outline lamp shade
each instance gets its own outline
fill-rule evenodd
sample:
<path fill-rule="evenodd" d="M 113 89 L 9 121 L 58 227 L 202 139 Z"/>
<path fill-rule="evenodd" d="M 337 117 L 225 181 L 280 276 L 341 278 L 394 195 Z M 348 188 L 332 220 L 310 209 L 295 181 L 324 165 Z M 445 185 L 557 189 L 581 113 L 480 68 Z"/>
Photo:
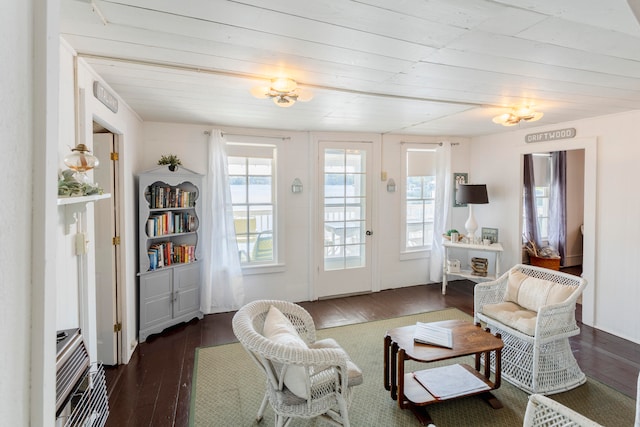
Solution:
<path fill-rule="evenodd" d="M 486 184 L 460 184 L 456 193 L 456 202 L 463 204 L 485 204 L 489 203 L 488 198 Z"/>

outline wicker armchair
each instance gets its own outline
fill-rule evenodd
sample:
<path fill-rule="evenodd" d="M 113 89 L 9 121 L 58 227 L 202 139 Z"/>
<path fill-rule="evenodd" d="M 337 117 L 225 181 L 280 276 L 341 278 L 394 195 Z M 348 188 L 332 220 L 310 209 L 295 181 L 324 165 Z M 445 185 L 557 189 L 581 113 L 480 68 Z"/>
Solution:
<path fill-rule="evenodd" d="M 545 396 L 537 394 L 533 394 L 529 398 L 524 418 L 523 427 L 569 426 L 592 427 L 602 427 L 601 425 L 593 421 L 565 406 Z"/>
<path fill-rule="evenodd" d="M 518 387 L 530 393 L 551 394 L 569 390 L 586 382 L 586 377 L 579 367 L 570 347 L 569 337 L 580 333 L 574 313 L 576 302 L 586 285 L 586 281 L 579 277 L 543 268 L 526 265 L 517 265 L 495 281 L 477 284 L 474 289 L 474 316 L 476 320 L 483 322 L 495 333 L 500 333 L 504 342 L 502 353 L 502 377 Z"/>
<path fill-rule="evenodd" d="M 348 411 L 352 396 L 352 387 L 362 383 L 362 373 L 345 352 L 333 339 L 317 340 L 314 322 L 309 313 L 300 306 L 289 302 L 272 300 L 260 300 L 245 305 L 234 315 L 232 324 L 235 335 L 266 376 L 266 391 L 256 419 L 261 422 L 268 401 L 275 412 L 276 427 L 286 426 L 295 418 L 310 418 L 322 416 L 334 425 L 349 426 Z M 289 320 L 283 320 L 291 327 L 293 335 L 282 341 L 280 336 L 265 337 L 269 332 L 273 306 L 277 315 Z"/>

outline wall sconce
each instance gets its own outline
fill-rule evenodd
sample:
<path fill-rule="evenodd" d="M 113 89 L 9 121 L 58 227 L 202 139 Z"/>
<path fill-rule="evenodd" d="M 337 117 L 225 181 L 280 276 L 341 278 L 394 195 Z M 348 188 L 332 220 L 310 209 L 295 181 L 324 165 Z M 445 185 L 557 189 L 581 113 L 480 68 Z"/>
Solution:
<path fill-rule="evenodd" d="M 303 190 L 303 185 L 299 178 L 295 178 L 291 186 L 291 189 L 292 193 L 301 193 Z"/>
<path fill-rule="evenodd" d="M 390 192 L 395 192 L 396 190 L 396 185 L 395 181 L 391 178 L 390 178 L 387 183 L 387 191 Z"/>

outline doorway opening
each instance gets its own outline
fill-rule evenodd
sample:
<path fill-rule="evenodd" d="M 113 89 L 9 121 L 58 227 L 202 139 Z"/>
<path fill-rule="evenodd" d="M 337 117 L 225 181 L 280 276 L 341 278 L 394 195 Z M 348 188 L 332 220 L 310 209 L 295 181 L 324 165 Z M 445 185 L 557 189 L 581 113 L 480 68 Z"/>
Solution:
<path fill-rule="evenodd" d="M 122 337 L 120 288 L 119 271 L 120 249 L 119 180 L 117 156 L 119 135 L 113 133 L 94 121 L 93 126 L 93 149 L 95 154 L 101 161 L 100 167 L 94 170 L 94 180 L 102 188 L 105 193 L 111 193 L 111 197 L 100 201 L 95 204 L 95 240 L 96 255 L 95 265 L 96 287 L 96 319 L 97 359 L 105 365 L 119 365 L 122 361 Z"/>

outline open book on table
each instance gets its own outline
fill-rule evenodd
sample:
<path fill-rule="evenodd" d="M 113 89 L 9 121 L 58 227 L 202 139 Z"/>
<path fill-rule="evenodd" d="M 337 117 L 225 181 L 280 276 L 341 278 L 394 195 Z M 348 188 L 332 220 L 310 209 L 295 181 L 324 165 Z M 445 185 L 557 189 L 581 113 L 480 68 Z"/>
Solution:
<path fill-rule="evenodd" d="M 453 348 L 453 338 L 451 329 L 446 328 L 435 325 L 432 323 L 417 322 L 415 326 L 414 341 L 418 343 L 433 345 L 449 348 Z"/>

